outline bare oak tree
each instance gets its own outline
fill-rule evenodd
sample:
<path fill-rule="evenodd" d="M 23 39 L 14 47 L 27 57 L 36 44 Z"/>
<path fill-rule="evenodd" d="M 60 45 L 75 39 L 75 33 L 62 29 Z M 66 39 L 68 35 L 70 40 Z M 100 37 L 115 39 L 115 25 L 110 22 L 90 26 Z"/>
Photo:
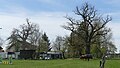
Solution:
<path fill-rule="evenodd" d="M 26 19 L 27 24 L 20 25 L 20 28 L 18 29 L 15 28 L 12 32 L 11 36 L 7 39 L 11 41 L 9 41 L 9 44 L 14 45 L 15 45 L 19 44 L 19 48 L 20 47 L 24 50 L 27 48 L 31 49 L 35 49 L 34 44 L 35 46 L 37 42 L 40 35 L 39 30 L 39 26 L 38 28 L 37 24 L 34 24 L 29 21 L 29 19 Z"/>
<path fill-rule="evenodd" d="M 92 41 L 96 36 L 100 35 L 98 36 L 103 36 L 107 34 L 110 30 L 108 29 L 106 29 L 106 24 L 112 20 L 112 18 L 108 16 L 106 18 L 102 18 L 104 17 L 98 15 L 96 10 L 95 10 L 94 6 L 89 5 L 91 4 L 86 3 L 84 4 L 83 5 L 80 9 L 77 5 L 75 12 L 74 10 L 74 13 L 80 17 L 80 20 L 77 20 L 71 17 L 67 17 L 69 16 L 65 17 L 70 21 L 66 23 L 68 24 L 66 25 L 64 25 L 63 28 L 67 29 L 65 30 L 70 30 L 72 32 L 76 34 L 81 38 L 84 40 L 85 44 L 84 44 L 86 49 L 85 50 L 86 54 L 90 54 L 90 50 L 91 44 L 94 42 Z M 99 27 L 96 25 L 99 24 Z"/>

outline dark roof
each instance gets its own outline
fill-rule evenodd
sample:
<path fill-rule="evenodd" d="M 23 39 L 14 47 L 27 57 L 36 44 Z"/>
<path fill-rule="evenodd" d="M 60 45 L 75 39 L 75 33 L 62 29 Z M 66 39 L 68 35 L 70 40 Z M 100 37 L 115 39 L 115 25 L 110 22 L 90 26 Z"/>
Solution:
<path fill-rule="evenodd" d="M 0 45 L 0 50 L 3 49 Z"/>
<path fill-rule="evenodd" d="M 26 45 L 19 46 L 23 49 L 21 50 L 24 50 L 24 48 L 28 48 L 29 50 L 37 48 L 37 46 L 31 44 L 27 42 L 26 41 Z M 7 50 L 13 48 L 11 47 L 15 46 L 15 44 L 11 44 L 13 45 L 8 46 Z M 21 43 L 23 43 L 23 41 L 18 41 Z"/>

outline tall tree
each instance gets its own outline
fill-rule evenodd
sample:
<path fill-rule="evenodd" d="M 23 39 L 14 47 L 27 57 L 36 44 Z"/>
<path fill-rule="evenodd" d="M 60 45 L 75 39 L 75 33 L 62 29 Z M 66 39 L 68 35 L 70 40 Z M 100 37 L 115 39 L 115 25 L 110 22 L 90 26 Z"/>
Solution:
<path fill-rule="evenodd" d="M 30 49 L 36 49 L 33 45 L 37 44 L 36 43 L 36 41 L 39 37 L 38 38 L 39 34 L 39 28 L 37 24 L 34 24 L 29 21 L 29 19 L 26 19 L 27 24 L 20 25 L 20 28 L 18 29 L 14 29 L 11 35 L 11 36 L 7 39 L 11 41 L 8 42 L 12 45 L 14 45 L 14 44 L 21 48 L 24 50 L 27 48 Z M 36 35 L 35 36 L 35 34 L 36 34 Z M 32 44 L 31 45 L 31 43 L 32 43 Z M 19 43 L 19 46 L 18 45 Z"/>
<path fill-rule="evenodd" d="M 65 37 L 59 36 L 58 35 L 53 43 L 53 48 L 55 51 L 59 51 L 62 52 L 62 55 L 65 60 L 65 53 L 67 49 L 66 42 L 67 41 Z"/>
<path fill-rule="evenodd" d="M 66 28 L 64 29 L 69 30 L 76 34 L 81 38 L 82 38 L 83 41 L 84 39 L 85 44 L 84 42 L 85 50 L 86 54 L 90 54 L 90 50 L 92 42 L 93 44 L 92 40 L 99 35 L 99 36 L 103 36 L 107 34 L 109 31 L 109 29 L 104 29 L 106 28 L 106 24 L 112 20 L 112 18 L 108 16 L 106 18 L 102 18 L 104 17 L 98 15 L 96 10 L 95 10 L 94 6 L 89 5 L 91 4 L 86 3 L 85 2 L 81 8 L 80 8 L 77 6 L 75 11 L 73 12 L 80 17 L 80 20 L 75 20 L 74 18 L 66 16 L 68 17 L 65 17 L 69 20 L 68 25 L 64 25 L 63 28 Z M 100 23 L 99 27 L 97 27 L 96 23 Z"/>
<path fill-rule="evenodd" d="M 59 36 L 57 36 L 54 43 L 53 43 L 55 50 L 59 51 L 63 49 L 62 48 L 64 43 L 64 41 L 63 37 Z"/>
<path fill-rule="evenodd" d="M 83 53 L 84 55 L 84 42 L 77 34 L 73 33 L 71 33 L 69 38 L 68 36 L 68 44 L 69 42 L 68 47 L 68 51 L 71 55 L 71 57 L 75 57 L 79 58 L 79 55 L 80 57 Z"/>
<path fill-rule="evenodd" d="M 93 39 L 92 40 L 93 43 L 91 45 L 92 53 L 95 54 L 96 57 L 98 58 L 102 57 L 102 56 L 105 52 L 106 51 L 108 53 L 115 53 L 116 49 L 115 45 L 113 43 L 111 30 L 110 28 L 109 31 L 107 34 L 100 36 L 102 35 L 98 35 Z M 101 26 L 100 25 L 100 23 L 97 24 L 96 22 L 97 27 Z M 105 27 L 104 29 L 106 29 Z M 99 30 L 98 32 L 100 32 Z"/>
<path fill-rule="evenodd" d="M 19 41 L 17 39 L 17 35 L 14 33 L 17 31 L 13 30 L 11 36 L 6 40 L 9 40 L 9 43 L 7 43 L 11 46 L 8 46 L 8 48 L 12 46 L 15 46 L 15 51 L 19 51 L 20 47 L 21 46 Z"/>
<path fill-rule="evenodd" d="M 50 51 L 51 50 L 50 45 L 50 40 L 49 40 L 47 35 L 46 34 L 45 32 L 42 36 L 42 40 L 44 44 L 45 49 L 44 47 L 45 51 Z"/>

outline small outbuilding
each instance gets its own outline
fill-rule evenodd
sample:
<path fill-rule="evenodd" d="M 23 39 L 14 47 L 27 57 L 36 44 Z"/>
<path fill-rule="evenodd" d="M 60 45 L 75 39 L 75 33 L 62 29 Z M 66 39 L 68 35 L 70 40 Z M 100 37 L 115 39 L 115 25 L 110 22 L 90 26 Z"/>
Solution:
<path fill-rule="evenodd" d="M 39 53 L 40 59 L 44 59 L 42 60 L 46 59 L 44 60 L 51 59 L 62 59 L 63 54 L 60 52 L 41 52 Z"/>

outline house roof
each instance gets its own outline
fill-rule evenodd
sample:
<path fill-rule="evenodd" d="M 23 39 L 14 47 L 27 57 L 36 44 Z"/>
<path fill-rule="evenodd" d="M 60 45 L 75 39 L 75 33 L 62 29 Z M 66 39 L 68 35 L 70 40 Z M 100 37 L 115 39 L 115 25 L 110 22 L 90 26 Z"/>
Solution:
<path fill-rule="evenodd" d="M 26 45 L 22 45 L 20 46 L 21 50 L 24 50 L 24 48 L 28 48 L 29 50 L 34 49 L 38 46 L 36 46 L 31 44 L 27 42 L 26 41 Z M 13 45 L 8 46 L 7 50 L 11 49 L 14 45 L 15 47 L 15 44 L 11 44 Z M 18 42 L 22 43 L 24 42 L 20 41 Z"/>
<path fill-rule="evenodd" d="M 0 50 L 3 49 L 0 45 Z"/>

